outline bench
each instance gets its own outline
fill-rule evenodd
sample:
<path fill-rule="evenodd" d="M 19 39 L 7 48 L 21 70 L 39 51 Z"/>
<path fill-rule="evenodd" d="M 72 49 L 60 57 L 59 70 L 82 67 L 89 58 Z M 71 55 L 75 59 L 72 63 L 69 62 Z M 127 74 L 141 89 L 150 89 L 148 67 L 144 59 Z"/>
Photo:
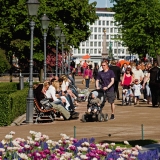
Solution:
<path fill-rule="evenodd" d="M 42 109 L 37 100 L 38 99 L 34 99 L 35 109 L 36 114 L 37 112 L 37 117 L 35 121 L 36 124 L 38 120 L 42 118 L 41 117 L 45 116 L 45 115 L 49 117 L 52 121 L 53 122 L 55 118 L 55 116 L 56 110 L 52 108 L 48 109 L 42 108 L 44 109 Z"/>

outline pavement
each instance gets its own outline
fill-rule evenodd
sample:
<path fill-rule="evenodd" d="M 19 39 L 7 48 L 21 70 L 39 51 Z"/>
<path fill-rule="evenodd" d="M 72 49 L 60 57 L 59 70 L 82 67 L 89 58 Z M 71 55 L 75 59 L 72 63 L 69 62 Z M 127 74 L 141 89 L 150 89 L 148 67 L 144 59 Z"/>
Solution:
<path fill-rule="evenodd" d="M 143 150 L 153 149 L 158 148 L 160 152 L 160 120 L 159 116 L 160 108 L 153 108 L 151 105 L 147 104 L 141 100 L 139 105 L 123 106 L 121 104 L 121 100 L 116 100 L 115 103 L 116 109 L 115 116 L 115 120 L 110 120 L 106 122 L 89 122 L 85 123 L 80 121 L 82 114 L 84 114 L 86 110 L 87 102 L 81 102 L 77 108 L 76 111 L 80 113 L 79 119 L 68 120 L 70 121 L 65 121 L 62 119 L 57 119 L 53 122 L 49 121 L 41 121 L 37 124 L 25 124 L 26 114 L 23 115 L 15 119 L 13 123 L 9 126 L 4 127 L 0 127 L 0 139 L 4 139 L 5 135 L 12 131 L 16 132 L 15 137 L 26 138 L 29 134 L 30 129 L 34 131 L 41 132 L 49 136 L 53 140 L 60 140 L 60 133 L 64 133 L 72 137 L 74 136 L 79 139 L 84 138 L 89 138 L 94 137 L 97 142 L 104 142 L 106 141 L 111 142 L 135 140 L 142 140 L 140 139 L 148 140 L 146 139 L 157 140 L 159 143 L 155 144 L 148 145 L 143 147 Z M 82 89 L 86 87 L 82 83 L 81 85 L 82 77 L 76 77 L 76 83 L 77 87 Z M 111 113 L 110 106 L 107 102 L 103 109 L 103 113 L 108 113 L 109 117 Z M 93 82 L 90 86 L 90 91 L 95 88 Z"/>

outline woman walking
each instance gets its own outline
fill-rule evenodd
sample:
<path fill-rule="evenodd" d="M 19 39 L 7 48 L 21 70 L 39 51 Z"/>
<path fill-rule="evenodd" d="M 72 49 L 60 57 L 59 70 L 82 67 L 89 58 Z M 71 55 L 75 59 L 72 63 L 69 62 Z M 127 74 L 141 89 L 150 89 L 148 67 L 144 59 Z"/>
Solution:
<path fill-rule="evenodd" d="M 86 83 L 86 89 L 89 89 L 90 79 L 92 79 L 92 69 L 91 71 L 90 66 L 87 66 L 87 68 L 84 72 L 83 78 L 85 78 L 85 83 L 86 81 L 85 85 Z"/>

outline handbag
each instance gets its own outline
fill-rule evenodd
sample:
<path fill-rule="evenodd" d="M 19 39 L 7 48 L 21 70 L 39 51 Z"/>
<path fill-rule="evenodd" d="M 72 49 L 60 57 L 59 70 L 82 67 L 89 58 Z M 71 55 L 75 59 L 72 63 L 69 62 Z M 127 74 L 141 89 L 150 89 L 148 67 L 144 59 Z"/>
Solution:
<path fill-rule="evenodd" d="M 82 82 L 83 85 L 85 85 L 85 79 L 83 79 Z"/>

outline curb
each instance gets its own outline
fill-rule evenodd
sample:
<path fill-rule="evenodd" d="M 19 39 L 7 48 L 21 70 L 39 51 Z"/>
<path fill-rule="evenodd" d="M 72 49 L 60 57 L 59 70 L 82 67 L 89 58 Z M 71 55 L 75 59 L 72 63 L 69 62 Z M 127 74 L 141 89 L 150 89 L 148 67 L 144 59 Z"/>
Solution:
<path fill-rule="evenodd" d="M 15 119 L 10 126 L 20 126 L 22 122 L 26 119 L 26 113 L 22 115 Z"/>

